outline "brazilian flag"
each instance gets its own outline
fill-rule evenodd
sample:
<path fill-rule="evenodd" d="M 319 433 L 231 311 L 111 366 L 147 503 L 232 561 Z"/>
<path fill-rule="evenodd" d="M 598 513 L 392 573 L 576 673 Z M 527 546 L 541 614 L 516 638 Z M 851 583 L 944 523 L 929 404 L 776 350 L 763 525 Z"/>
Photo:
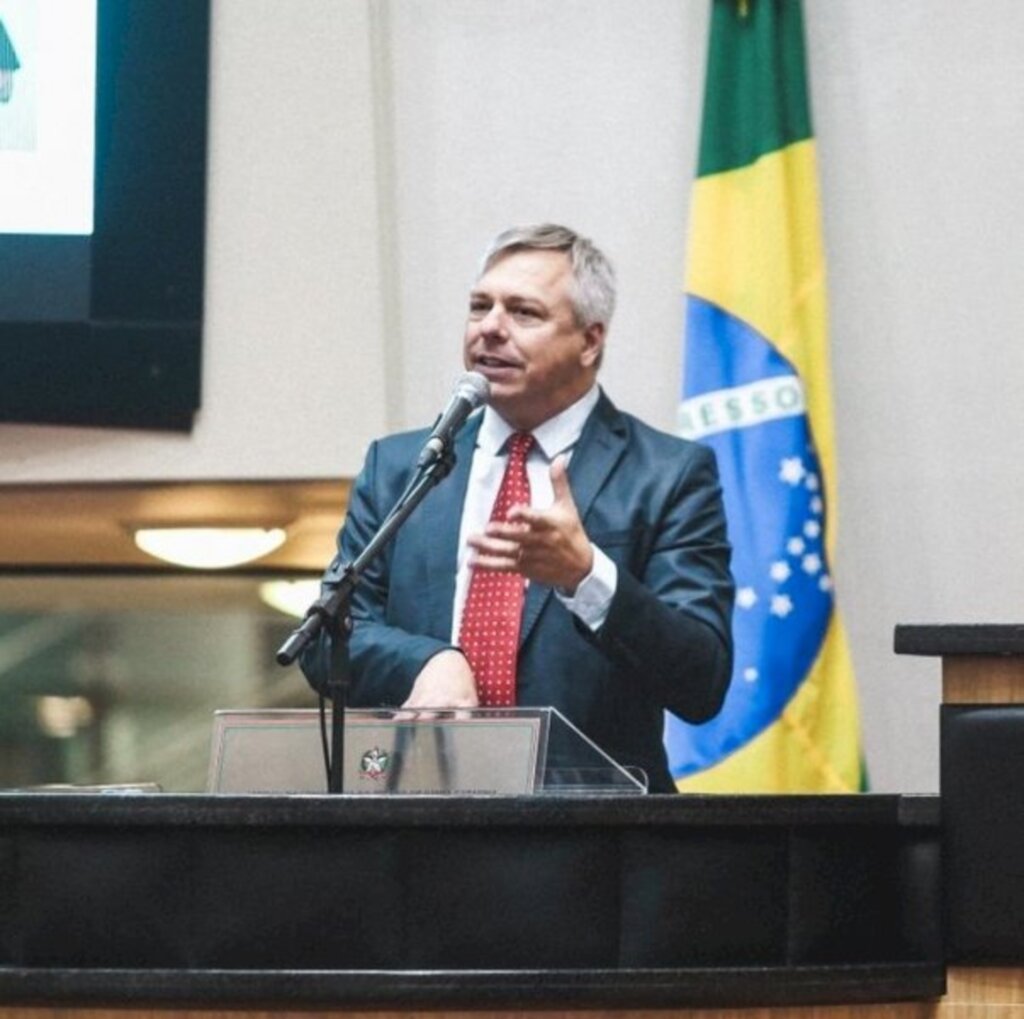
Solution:
<path fill-rule="evenodd" d="M 723 712 L 707 725 L 689 726 L 670 718 L 665 731 L 670 764 L 680 790 L 718 792 L 852 792 L 862 788 L 860 737 L 853 669 L 837 610 L 831 565 L 836 533 L 835 462 L 826 321 L 825 277 L 814 142 L 808 104 L 802 15 L 799 0 L 714 0 L 698 171 L 693 194 L 686 278 L 686 333 L 684 385 L 678 432 L 714 448 L 721 472 L 738 594 L 734 616 L 735 670 Z"/>

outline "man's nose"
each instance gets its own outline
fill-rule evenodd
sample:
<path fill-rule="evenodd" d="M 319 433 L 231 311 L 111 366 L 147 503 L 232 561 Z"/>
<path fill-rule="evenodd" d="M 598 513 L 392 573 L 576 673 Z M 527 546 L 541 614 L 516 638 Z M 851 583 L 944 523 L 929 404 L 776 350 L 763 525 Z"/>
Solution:
<path fill-rule="evenodd" d="M 486 336 L 506 336 L 506 311 L 500 304 L 496 303 L 490 307 L 480 323 L 480 333 Z"/>

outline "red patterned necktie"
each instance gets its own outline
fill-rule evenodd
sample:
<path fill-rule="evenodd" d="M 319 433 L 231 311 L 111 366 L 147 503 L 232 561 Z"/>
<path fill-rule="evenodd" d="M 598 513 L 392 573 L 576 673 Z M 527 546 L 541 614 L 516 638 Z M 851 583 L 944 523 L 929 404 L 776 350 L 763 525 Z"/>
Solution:
<path fill-rule="evenodd" d="M 516 702 L 516 668 L 525 584 L 525 579 L 521 574 L 472 569 L 471 576 L 460 627 L 459 643 L 469 662 L 476 680 L 478 698 L 481 706 L 513 706 Z M 490 517 L 490 521 L 505 521 L 511 506 L 530 503 L 530 487 L 526 469 L 526 459 L 535 442 L 531 434 L 518 432 L 511 437 L 506 468 Z"/>

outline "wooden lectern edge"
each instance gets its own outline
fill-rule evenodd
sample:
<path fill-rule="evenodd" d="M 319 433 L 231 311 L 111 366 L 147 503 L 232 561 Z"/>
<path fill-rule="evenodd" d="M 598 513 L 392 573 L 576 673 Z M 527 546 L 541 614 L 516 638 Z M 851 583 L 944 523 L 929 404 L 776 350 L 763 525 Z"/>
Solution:
<path fill-rule="evenodd" d="M 1024 657 L 964 656 L 945 656 L 942 661 L 942 680 L 943 702 L 947 704 L 1011 704 L 1024 703 Z"/>
<path fill-rule="evenodd" d="M 1009 704 L 1024 703 L 1024 626 L 987 624 L 967 625 L 898 625 L 894 633 L 894 649 L 897 654 L 903 654 L 941 657 L 943 704 Z"/>

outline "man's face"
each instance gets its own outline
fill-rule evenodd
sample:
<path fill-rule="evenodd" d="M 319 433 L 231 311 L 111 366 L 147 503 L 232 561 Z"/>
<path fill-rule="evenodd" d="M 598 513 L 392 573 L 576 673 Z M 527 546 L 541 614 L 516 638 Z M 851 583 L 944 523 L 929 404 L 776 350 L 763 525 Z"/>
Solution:
<path fill-rule="evenodd" d="M 490 402 L 506 421 L 519 430 L 531 430 L 572 404 L 593 385 L 604 337 L 604 325 L 596 324 L 583 329 L 577 322 L 570 299 L 571 265 L 567 253 L 551 250 L 523 250 L 504 256 L 481 277 L 471 291 L 464 343 L 465 368 L 483 373 L 491 385 Z"/>

